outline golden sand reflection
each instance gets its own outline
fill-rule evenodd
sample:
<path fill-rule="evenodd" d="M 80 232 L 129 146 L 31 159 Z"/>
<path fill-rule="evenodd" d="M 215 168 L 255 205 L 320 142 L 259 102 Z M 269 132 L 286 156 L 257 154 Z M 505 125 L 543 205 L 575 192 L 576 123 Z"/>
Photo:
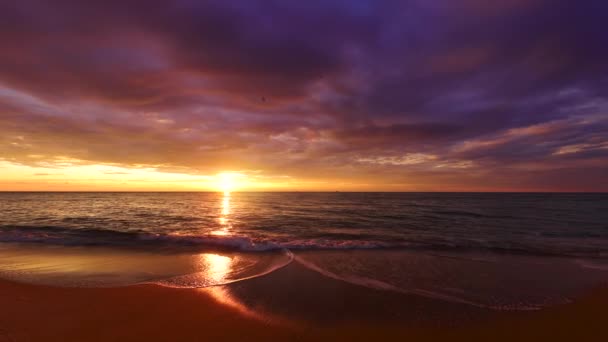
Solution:
<path fill-rule="evenodd" d="M 266 311 L 257 306 L 249 306 L 229 289 L 231 287 L 224 285 L 214 286 L 199 289 L 197 290 L 209 296 L 218 303 L 237 312 L 242 316 L 261 321 L 267 324 L 289 326 L 295 328 L 299 326 L 298 322 L 291 320 L 286 317 L 280 316 Z"/>
<path fill-rule="evenodd" d="M 199 290 L 208 295 L 219 303 L 236 311 L 243 316 L 262 321 L 269 323 L 278 323 L 279 320 L 272 316 L 259 311 L 255 311 L 247 306 L 233 295 L 227 287 L 223 286 L 215 286 Z"/>

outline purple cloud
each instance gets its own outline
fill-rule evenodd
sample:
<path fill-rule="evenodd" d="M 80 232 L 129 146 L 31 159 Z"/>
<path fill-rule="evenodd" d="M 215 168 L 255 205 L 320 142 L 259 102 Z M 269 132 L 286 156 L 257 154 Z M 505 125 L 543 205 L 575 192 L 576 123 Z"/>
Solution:
<path fill-rule="evenodd" d="M 603 27 L 608 4 L 598 0 L 579 1 L 510 0 L 497 3 L 476 0 L 442 1 L 316 1 L 301 3 L 278 1 L 147 1 L 144 7 L 140 1 L 47 1 L 27 0 L 0 4 L 0 130 L 0 159 L 27 164 L 62 156 L 90 162 L 124 165 L 158 165 L 194 173 L 215 172 L 225 169 L 259 170 L 266 173 L 310 178 L 350 179 L 354 182 L 400 184 L 414 180 L 430 189 L 495 189 L 608 190 L 605 182 L 608 138 L 608 35 Z"/>

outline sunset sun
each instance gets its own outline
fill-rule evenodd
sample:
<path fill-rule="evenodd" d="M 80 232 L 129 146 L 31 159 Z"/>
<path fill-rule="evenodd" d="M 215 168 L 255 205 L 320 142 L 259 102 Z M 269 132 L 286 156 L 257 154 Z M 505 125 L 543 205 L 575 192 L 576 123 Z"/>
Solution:
<path fill-rule="evenodd" d="M 222 172 L 216 176 L 217 178 L 217 186 L 219 191 L 228 192 L 234 191 L 238 185 L 238 179 L 242 177 L 239 174 L 230 172 Z"/>

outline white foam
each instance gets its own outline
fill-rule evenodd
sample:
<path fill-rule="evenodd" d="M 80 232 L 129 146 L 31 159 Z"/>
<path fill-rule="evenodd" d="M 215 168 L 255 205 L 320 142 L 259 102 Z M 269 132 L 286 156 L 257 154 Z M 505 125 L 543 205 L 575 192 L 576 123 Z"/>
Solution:
<path fill-rule="evenodd" d="M 392 291 L 407 294 L 412 294 L 434 299 L 438 299 L 446 301 L 476 306 L 485 308 L 486 306 L 482 304 L 476 303 L 460 298 L 435 292 L 421 289 L 404 289 L 376 279 L 354 275 L 338 275 L 322 268 L 315 264 L 300 257 L 296 257 L 295 260 L 302 265 L 327 277 L 357 285 L 379 290 Z"/>
<path fill-rule="evenodd" d="M 228 279 L 223 279 L 219 281 L 215 281 L 205 276 L 204 272 L 200 272 L 183 275 L 146 283 L 149 283 L 174 288 L 201 288 L 221 285 L 225 285 L 255 278 L 262 277 L 289 265 L 294 259 L 294 255 L 288 250 L 283 250 L 287 258 L 281 262 L 277 263 L 262 271 L 253 275 Z"/>

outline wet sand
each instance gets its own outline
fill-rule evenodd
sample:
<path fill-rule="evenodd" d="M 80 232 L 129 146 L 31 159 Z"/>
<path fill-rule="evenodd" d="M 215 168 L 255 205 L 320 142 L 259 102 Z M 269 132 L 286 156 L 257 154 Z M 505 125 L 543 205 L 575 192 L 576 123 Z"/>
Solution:
<path fill-rule="evenodd" d="M 593 291 L 573 303 L 531 312 L 500 312 L 410 295 L 370 289 L 326 278 L 295 263 L 268 275 L 232 284 L 201 289 L 179 289 L 150 285 L 140 285 L 115 288 L 64 288 L 22 284 L 0 280 L 0 341 L 187 341 L 298 340 L 389 340 L 524 341 L 608 341 L 608 292 L 605 288 Z"/>

